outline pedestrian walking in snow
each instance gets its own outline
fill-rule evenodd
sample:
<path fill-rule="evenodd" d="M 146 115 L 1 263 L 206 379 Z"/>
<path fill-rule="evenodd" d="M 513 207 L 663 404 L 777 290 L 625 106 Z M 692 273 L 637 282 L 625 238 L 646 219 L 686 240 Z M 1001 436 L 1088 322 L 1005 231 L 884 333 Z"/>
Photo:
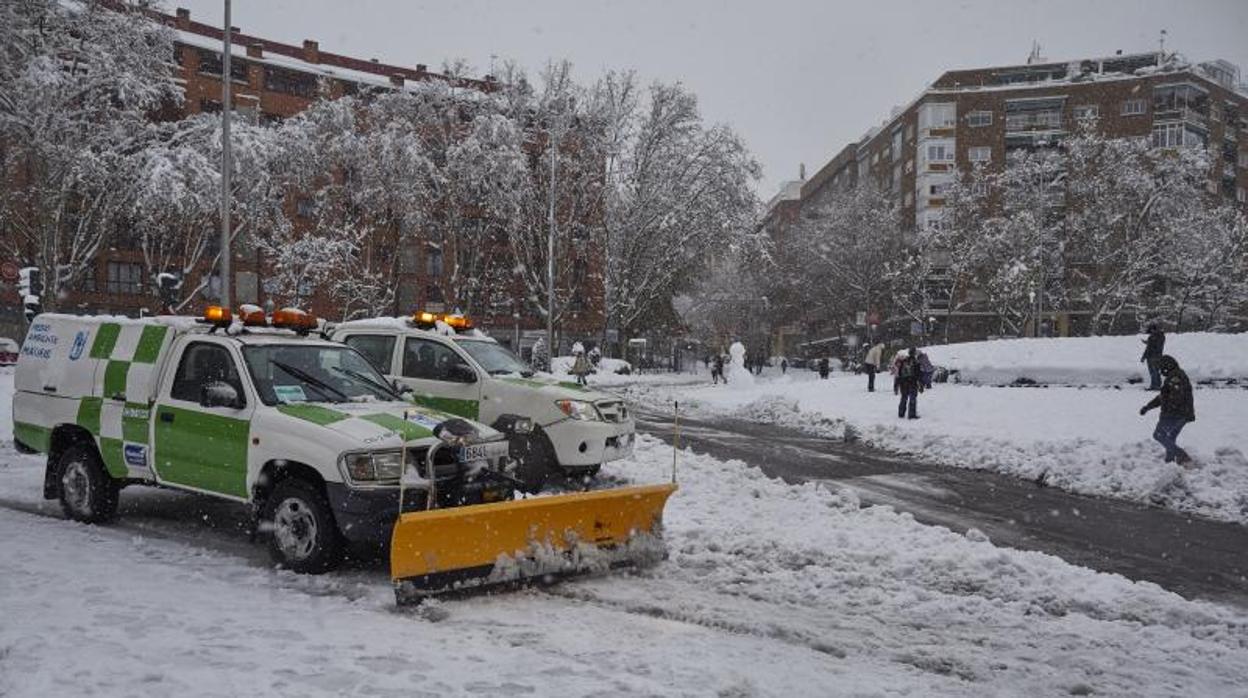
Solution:
<path fill-rule="evenodd" d="M 875 376 L 881 367 L 881 363 L 883 358 L 884 346 L 882 343 L 877 343 L 869 349 L 865 357 L 863 365 L 868 377 L 868 392 L 874 392 L 875 388 Z"/>
<path fill-rule="evenodd" d="M 917 357 L 919 363 L 921 380 L 924 389 L 931 389 L 934 372 L 934 367 L 926 353 L 920 350 Z"/>
<path fill-rule="evenodd" d="M 1159 371 L 1165 378 L 1160 387 L 1160 393 L 1140 409 L 1140 414 L 1144 415 L 1155 407 L 1160 407 L 1160 415 L 1152 437 L 1165 448 L 1165 462 L 1178 462 L 1181 466 L 1189 463 L 1191 459 L 1184 449 L 1178 446 L 1176 442 L 1178 436 L 1187 423 L 1195 422 L 1194 401 L 1192 387 L 1188 376 L 1179 366 L 1178 361 L 1168 355 L 1162 355 L 1157 361 Z"/>
<path fill-rule="evenodd" d="M 577 384 L 583 386 L 587 384 L 587 376 L 592 370 L 592 366 L 586 355 L 582 345 L 578 341 L 573 347 L 574 362 L 571 371 L 576 377 Z"/>
<path fill-rule="evenodd" d="M 890 365 L 890 373 L 893 378 L 893 391 L 896 396 L 900 391 L 899 384 L 899 373 L 901 364 L 908 356 L 906 349 L 900 349 L 895 355 Z"/>
<path fill-rule="evenodd" d="M 829 360 L 826 356 L 819 360 L 818 367 L 818 371 L 821 379 L 827 379 L 830 371 L 829 364 Z"/>
<path fill-rule="evenodd" d="M 898 412 L 898 418 L 918 419 L 917 410 L 917 394 L 922 391 L 921 369 L 915 348 L 910 348 L 898 366 L 897 377 L 897 384 L 900 397 Z"/>
<path fill-rule="evenodd" d="M 787 374 L 788 363 L 786 358 L 782 358 L 780 364 L 782 371 L 782 376 Z"/>
<path fill-rule="evenodd" d="M 1147 330 L 1148 338 L 1144 340 L 1145 348 L 1140 361 L 1146 363 L 1150 377 L 1150 383 L 1147 390 L 1157 391 L 1161 386 L 1161 373 L 1159 369 L 1159 360 L 1164 355 L 1165 335 L 1155 323 L 1149 325 Z"/>
<path fill-rule="evenodd" d="M 714 358 L 711 371 L 713 380 L 713 384 L 718 384 L 721 379 L 726 383 L 728 382 L 724 373 L 724 366 L 723 355 L 717 354 Z"/>

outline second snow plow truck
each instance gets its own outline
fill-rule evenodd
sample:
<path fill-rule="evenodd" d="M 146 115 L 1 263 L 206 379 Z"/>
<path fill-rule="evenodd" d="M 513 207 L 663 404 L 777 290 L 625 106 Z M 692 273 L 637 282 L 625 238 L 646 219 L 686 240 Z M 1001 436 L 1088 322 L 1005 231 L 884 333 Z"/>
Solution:
<path fill-rule="evenodd" d="M 14 437 L 18 449 L 47 453 L 44 496 L 59 500 L 68 518 L 98 524 L 115 517 L 120 489 L 137 483 L 190 491 L 249 505 L 258 528 L 270 532 L 274 561 L 292 570 L 315 573 L 335 568 L 348 542 L 390 541 L 391 576 L 400 603 L 454 589 L 597 570 L 619 563 L 646 563 L 663 554 L 659 540 L 663 507 L 676 485 L 660 484 L 517 500 L 511 441 L 532 428 L 528 419 L 507 414 L 490 426 L 410 403 L 354 349 L 313 335 L 320 325 L 315 317 L 291 308 L 270 314 L 248 305 L 236 316 L 224 308 L 210 307 L 201 318 L 164 317 L 140 319 L 43 314 L 34 319 L 18 358 L 13 405 Z"/>

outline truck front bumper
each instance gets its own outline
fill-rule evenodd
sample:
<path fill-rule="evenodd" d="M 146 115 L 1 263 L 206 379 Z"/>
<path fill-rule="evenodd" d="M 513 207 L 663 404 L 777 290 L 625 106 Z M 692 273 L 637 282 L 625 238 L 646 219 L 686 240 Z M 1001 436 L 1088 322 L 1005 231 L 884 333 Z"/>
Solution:
<path fill-rule="evenodd" d="M 340 531 L 349 542 L 365 544 L 384 544 L 389 542 L 394 524 L 399 514 L 398 500 L 399 488 L 353 488 L 341 483 L 326 483 L 327 494 Z M 510 499 L 514 494 L 509 490 L 490 483 L 473 482 L 465 484 L 439 484 L 439 507 L 446 507 L 477 504 Z M 426 510 L 427 496 L 426 490 L 410 488 L 404 491 L 404 512 Z"/>
<path fill-rule="evenodd" d="M 585 468 L 599 465 L 605 462 L 625 458 L 632 454 L 635 440 L 635 422 L 631 418 L 621 422 L 595 422 L 566 419 L 543 428 L 553 445 L 560 466 L 564 468 Z"/>

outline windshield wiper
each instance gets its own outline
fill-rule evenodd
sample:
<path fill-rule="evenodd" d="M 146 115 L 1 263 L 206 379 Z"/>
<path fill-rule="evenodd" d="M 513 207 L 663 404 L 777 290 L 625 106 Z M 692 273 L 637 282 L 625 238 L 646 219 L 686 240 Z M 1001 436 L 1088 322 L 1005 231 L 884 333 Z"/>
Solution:
<path fill-rule="evenodd" d="M 362 382 L 374 388 L 383 395 L 398 399 L 402 398 L 390 387 L 377 381 L 366 375 L 354 370 L 339 366 L 330 366 L 331 370 L 337 371 Z"/>
<path fill-rule="evenodd" d="M 339 401 L 344 402 L 349 399 L 346 394 L 312 375 L 302 370 L 278 361 L 270 359 L 270 363 L 292 376 L 309 384 L 321 391 L 323 395 L 328 397 L 331 391 L 339 396 Z"/>

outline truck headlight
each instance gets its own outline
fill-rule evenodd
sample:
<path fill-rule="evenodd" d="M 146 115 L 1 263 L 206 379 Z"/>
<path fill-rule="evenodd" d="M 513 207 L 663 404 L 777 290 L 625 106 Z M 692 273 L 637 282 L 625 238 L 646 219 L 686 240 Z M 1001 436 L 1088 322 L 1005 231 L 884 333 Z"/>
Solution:
<path fill-rule="evenodd" d="M 348 453 L 341 457 L 342 469 L 349 480 L 353 482 L 366 482 L 391 481 L 399 479 L 401 472 L 401 453 L 397 451 Z"/>
<path fill-rule="evenodd" d="M 558 400 L 555 403 L 564 414 L 573 419 L 585 421 L 600 421 L 601 418 L 597 410 L 591 402 L 575 400 Z"/>

